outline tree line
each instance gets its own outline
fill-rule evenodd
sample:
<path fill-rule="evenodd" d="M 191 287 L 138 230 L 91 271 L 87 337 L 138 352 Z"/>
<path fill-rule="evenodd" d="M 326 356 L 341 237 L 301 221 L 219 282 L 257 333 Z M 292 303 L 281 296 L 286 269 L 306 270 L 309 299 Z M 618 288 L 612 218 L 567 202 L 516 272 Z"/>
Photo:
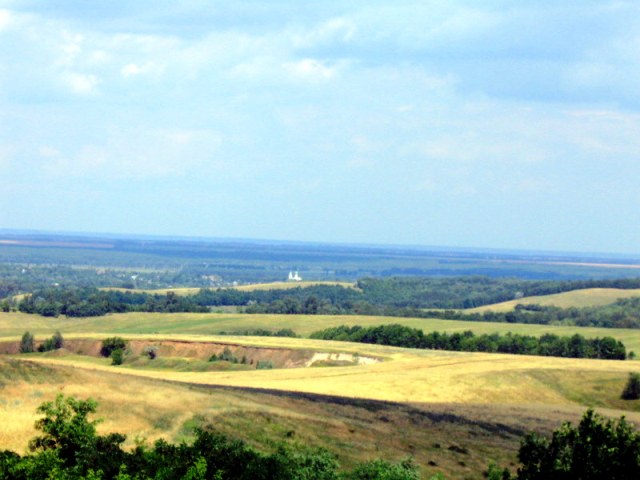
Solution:
<path fill-rule="evenodd" d="M 365 279 L 358 282 L 356 288 L 347 288 L 336 285 L 319 285 L 302 288 L 244 291 L 232 288 L 202 289 L 194 295 L 182 296 L 170 292 L 164 295 L 132 291 L 99 290 L 95 288 L 71 288 L 53 287 L 36 290 L 22 299 L 17 306 L 20 311 L 48 316 L 66 315 L 70 317 L 83 317 L 135 311 L 154 312 L 207 312 L 218 306 L 236 306 L 247 313 L 289 314 L 362 315 L 409 317 L 515 323 L 556 324 L 621 328 L 640 328 L 640 298 L 621 299 L 609 305 L 593 307 L 573 308 L 533 305 L 517 305 L 514 311 L 474 313 L 450 309 L 432 310 L 445 305 L 473 305 L 536 294 L 553 293 L 570 289 L 593 287 L 640 288 L 640 279 L 573 281 L 523 281 L 519 280 L 457 277 L 446 279 L 405 278 L 401 279 Z"/>
<path fill-rule="evenodd" d="M 85 288 L 50 288 L 38 290 L 31 294 L 24 297 L 18 304 L 18 310 L 24 313 L 38 314 L 43 316 L 54 317 L 65 315 L 69 317 L 83 317 L 100 316 L 110 313 L 120 313 L 136 311 L 173 313 L 180 312 L 208 312 L 209 308 L 196 304 L 191 297 L 180 296 L 170 291 L 165 295 L 104 290 L 89 287 Z"/>
<path fill-rule="evenodd" d="M 482 352 L 548 356 L 575 358 L 587 358 L 623 360 L 627 358 L 626 349 L 622 342 L 610 337 L 588 339 L 579 334 L 571 336 L 559 336 L 552 334 L 546 334 L 539 337 L 509 333 L 504 335 L 494 334 L 476 335 L 470 331 L 449 334 L 441 332 L 433 332 L 425 334 L 422 330 L 396 324 L 369 327 L 355 326 L 343 326 L 334 327 L 312 333 L 309 337 L 316 339 L 346 341 L 411 348 L 473 352 Z"/>

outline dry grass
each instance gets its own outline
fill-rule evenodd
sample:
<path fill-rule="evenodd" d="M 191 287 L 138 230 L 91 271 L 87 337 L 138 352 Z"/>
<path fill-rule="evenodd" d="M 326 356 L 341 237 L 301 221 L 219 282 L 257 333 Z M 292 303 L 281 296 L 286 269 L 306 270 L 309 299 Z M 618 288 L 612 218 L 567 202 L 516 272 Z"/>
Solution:
<path fill-rule="evenodd" d="M 29 438 L 34 436 L 35 408 L 42 402 L 53 398 L 60 392 L 82 398 L 93 397 L 99 401 L 98 415 L 106 420 L 99 427 L 100 434 L 114 431 L 126 433 L 129 438 L 127 445 L 131 446 L 136 437 L 145 437 L 149 442 L 161 437 L 176 441 L 187 438 L 195 425 L 213 425 L 216 429 L 244 439 L 262 450 L 273 450 L 277 441 L 327 448 L 337 454 L 342 464 L 348 467 L 356 462 L 377 457 L 395 460 L 411 455 L 421 467 L 424 478 L 441 470 L 449 478 L 482 478 L 482 471 L 491 460 L 505 466 L 513 465 L 521 434 L 531 429 L 547 433 L 563 420 L 577 420 L 584 408 L 571 402 L 554 405 L 454 403 L 389 403 L 300 394 L 210 387 L 182 383 L 186 378 L 171 382 L 142 376 L 123 369 L 111 367 L 97 370 L 0 358 L 0 369 L 4 374 L 3 387 L 0 391 L 0 418 L 3 428 L 0 438 L 0 447 L 23 451 Z M 333 369 L 309 369 L 308 372 L 325 372 Z M 546 372 L 531 370 L 532 374 L 540 376 Z M 446 366 L 446 358 L 442 358 L 440 366 Z M 616 411 L 604 410 L 617 415 Z"/>
<path fill-rule="evenodd" d="M 504 312 L 513 310 L 517 304 L 527 305 L 532 304 L 561 307 L 561 308 L 602 306 L 614 303 L 617 299 L 636 297 L 640 296 L 640 289 L 592 288 L 541 296 L 525 297 L 520 299 L 464 310 L 470 313 L 482 313 L 486 311 Z"/>
<path fill-rule="evenodd" d="M 63 365 L 96 371 L 124 373 L 141 377 L 204 385 L 262 388 L 399 402 L 491 403 L 562 405 L 576 404 L 578 396 L 569 396 L 558 388 L 560 381 L 547 385 L 530 372 L 551 372 L 565 383 L 580 375 L 591 376 L 597 384 L 600 378 L 614 378 L 622 386 L 629 371 L 634 369 L 636 362 L 593 360 L 509 355 L 416 350 L 370 345 L 295 339 L 247 337 L 191 337 L 177 336 L 173 339 L 226 341 L 232 344 L 259 345 L 272 348 L 285 348 L 321 351 L 342 351 L 387 359 L 377 364 L 318 369 L 308 368 L 239 371 L 186 372 L 139 370 L 123 366 L 116 368 L 78 356 L 62 357 L 33 356 L 29 360 L 49 365 Z M 130 335 L 126 338 L 141 339 L 146 337 Z M 157 337 L 151 337 L 149 342 L 157 341 Z M 632 410 L 634 404 L 625 404 Z M 617 404 L 606 404 L 613 407 Z"/>

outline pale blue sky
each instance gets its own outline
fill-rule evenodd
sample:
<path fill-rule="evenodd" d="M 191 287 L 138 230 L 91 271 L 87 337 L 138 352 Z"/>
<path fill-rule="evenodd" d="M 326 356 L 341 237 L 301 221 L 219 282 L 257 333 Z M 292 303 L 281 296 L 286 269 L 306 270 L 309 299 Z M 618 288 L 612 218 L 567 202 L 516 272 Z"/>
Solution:
<path fill-rule="evenodd" d="M 635 1 L 268 1 L 0 1 L 0 228 L 234 237 L 332 242 L 378 243 L 640 253 L 640 3 Z"/>

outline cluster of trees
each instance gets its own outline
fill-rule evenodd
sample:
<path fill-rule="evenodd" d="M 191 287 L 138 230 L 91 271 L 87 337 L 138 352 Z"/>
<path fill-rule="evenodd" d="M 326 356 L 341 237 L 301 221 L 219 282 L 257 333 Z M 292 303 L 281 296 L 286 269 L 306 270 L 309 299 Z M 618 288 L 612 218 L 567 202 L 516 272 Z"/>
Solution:
<path fill-rule="evenodd" d="M 45 352 L 58 349 L 63 348 L 64 344 L 64 340 L 62 335 L 58 330 L 53 336 L 47 339 L 38 346 L 37 351 L 40 352 Z M 27 331 L 22 336 L 19 349 L 21 353 L 31 353 L 36 351 L 34 335 Z"/>
<path fill-rule="evenodd" d="M 360 464 L 350 471 L 340 471 L 336 458 L 326 451 L 290 447 L 283 444 L 275 453 L 267 454 L 259 452 L 245 443 L 214 432 L 202 429 L 196 431 L 194 443 L 172 444 L 164 440 L 158 440 L 150 447 L 140 444 L 132 451 L 123 450 L 124 435 L 117 433 L 98 435 L 95 428 L 98 421 L 89 419 L 89 415 L 95 413 L 97 405 L 94 400 L 81 400 L 60 395 L 52 402 L 44 402 L 37 411 L 45 416 L 36 422 L 36 428 L 42 433 L 29 442 L 30 453 L 23 456 L 8 450 L 0 452 L 0 479 L 27 480 L 51 478 L 69 480 L 171 480 L 175 479 L 192 480 L 261 480 L 338 480 L 415 480 L 419 478 L 417 467 L 408 460 L 395 464 L 379 460 Z"/>
<path fill-rule="evenodd" d="M 23 313 L 39 314 L 43 316 L 56 317 L 62 314 L 71 317 L 81 317 L 100 316 L 109 313 L 120 313 L 133 311 L 174 313 L 179 312 L 209 312 L 207 307 L 197 305 L 192 298 L 178 295 L 172 292 L 163 295 L 105 290 L 99 290 L 95 288 L 46 288 L 25 296 L 18 304 L 18 309 Z"/>
<path fill-rule="evenodd" d="M 493 334 L 476 335 L 469 331 L 451 334 L 436 332 L 426 334 L 421 330 L 397 324 L 370 327 L 354 326 L 339 326 L 312 333 L 310 337 L 316 339 L 346 341 L 414 348 L 476 352 L 489 352 L 577 358 L 589 358 L 626 360 L 626 348 L 621 342 L 609 337 L 589 339 L 577 334 L 570 337 L 548 334 L 538 337 L 509 333 L 505 335 Z"/>

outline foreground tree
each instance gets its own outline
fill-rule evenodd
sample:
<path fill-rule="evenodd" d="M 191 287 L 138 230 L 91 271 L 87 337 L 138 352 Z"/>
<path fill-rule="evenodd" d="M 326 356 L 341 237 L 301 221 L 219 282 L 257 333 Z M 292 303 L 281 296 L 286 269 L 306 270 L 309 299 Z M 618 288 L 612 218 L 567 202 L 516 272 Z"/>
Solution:
<path fill-rule="evenodd" d="M 625 400 L 633 400 L 640 399 L 640 374 L 636 373 L 630 373 L 627 383 L 622 393 L 621 398 Z"/>
<path fill-rule="evenodd" d="M 614 480 L 640 479 L 640 435 L 623 417 L 616 421 L 603 418 L 589 409 L 584 415 L 579 425 L 575 428 L 569 423 L 565 423 L 553 433 L 551 441 L 534 433 L 526 436 L 520 447 L 519 456 L 522 466 L 518 471 L 518 480 L 566 479 L 595 480 L 603 479 Z"/>

